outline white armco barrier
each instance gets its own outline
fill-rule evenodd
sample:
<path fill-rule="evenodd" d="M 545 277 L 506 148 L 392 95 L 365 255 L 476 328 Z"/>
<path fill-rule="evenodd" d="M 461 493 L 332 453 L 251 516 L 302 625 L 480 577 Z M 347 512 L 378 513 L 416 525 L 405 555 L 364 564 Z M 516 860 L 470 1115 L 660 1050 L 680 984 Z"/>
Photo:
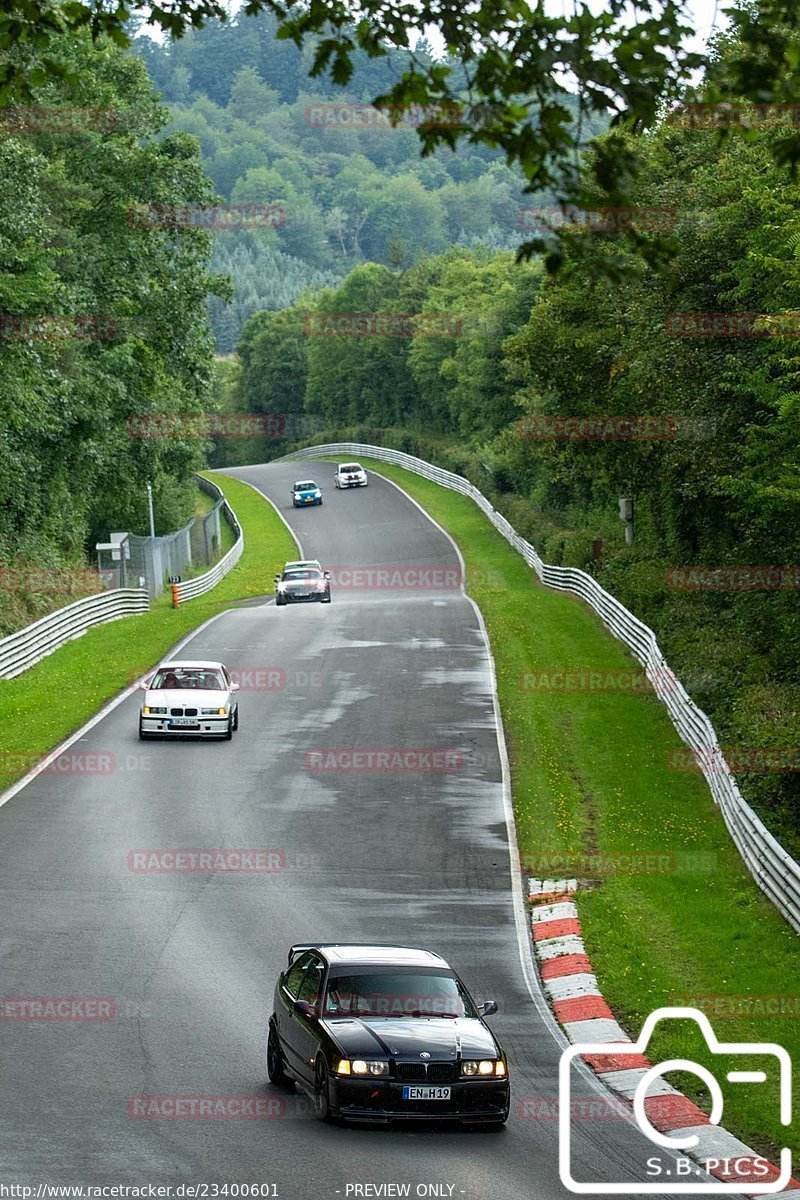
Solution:
<path fill-rule="evenodd" d="M 232 528 L 236 536 L 236 541 L 229 551 L 206 573 L 174 586 L 179 601 L 184 602 L 204 594 L 217 585 L 221 580 L 239 561 L 244 549 L 244 537 L 239 521 L 226 499 L 222 511 L 224 517 Z M 202 490 L 218 499 L 224 499 L 223 493 L 218 486 L 198 475 L 198 483 Z"/>
<path fill-rule="evenodd" d="M 694 702 L 670 670 L 660 650 L 654 633 L 585 571 L 571 567 L 545 565 L 532 545 L 518 535 L 510 524 L 469 480 L 403 452 L 359 443 L 334 443 L 305 448 L 276 461 L 285 461 L 332 456 L 340 459 L 366 457 L 397 465 L 471 498 L 510 544 L 517 550 L 545 585 L 578 595 L 598 614 L 606 627 L 629 648 L 645 670 L 681 738 L 691 749 L 739 851 L 757 884 L 796 930 L 800 931 L 800 866 L 768 830 L 742 795 L 720 748 L 711 720 Z"/>
<path fill-rule="evenodd" d="M 0 678 L 13 679 L 67 642 L 79 636 L 92 626 L 126 616 L 147 611 L 149 604 L 148 592 L 143 589 L 120 588 L 102 592 L 77 601 L 43 617 L 27 627 L 0 640 Z"/>

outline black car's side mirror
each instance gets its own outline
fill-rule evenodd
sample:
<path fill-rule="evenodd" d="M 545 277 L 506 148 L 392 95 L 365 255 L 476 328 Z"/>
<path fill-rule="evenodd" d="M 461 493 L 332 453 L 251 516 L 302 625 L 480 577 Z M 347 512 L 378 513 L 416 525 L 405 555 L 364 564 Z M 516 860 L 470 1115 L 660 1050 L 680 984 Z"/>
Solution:
<path fill-rule="evenodd" d="M 478 1009 L 480 1017 L 484 1017 L 492 1015 L 498 1012 L 498 1003 L 492 999 L 481 1004 Z"/>
<path fill-rule="evenodd" d="M 274 577 L 274 582 L 277 583 L 279 582 L 281 578 L 280 574 L 276 574 Z"/>
<path fill-rule="evenodd" d="M 306 1001 L 300 1000 L 296 1000 L 293 1006 L 296 1013 L 310 1019 L 317 1019 L 318 1013 L 315 1006 Z"/>
<path fill-rule="evenodd" d="M 330 580 L 331 578 L 331 574 L 328 570 L 323 573 L 325 580 Z"/>

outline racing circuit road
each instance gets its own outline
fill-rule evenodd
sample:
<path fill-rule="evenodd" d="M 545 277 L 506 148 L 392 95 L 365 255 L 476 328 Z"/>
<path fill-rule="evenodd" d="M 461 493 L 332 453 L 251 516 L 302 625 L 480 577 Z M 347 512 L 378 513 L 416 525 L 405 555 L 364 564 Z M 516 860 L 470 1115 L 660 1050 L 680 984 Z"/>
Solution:
<path fill-rule="evenodd" d="M 286 1200 L 353 1196 L 355 1184 L 444 1185 L 438 1194 L 477 1200 L 547 1200 L 568 1195 L 559 1181 L 555 1111 L 560 1046 L 530 971 L 519 885 L 512 872 L 490 663 L 476 611 L 459 587 L 402 589 L 335 589 L 331 606 L 244 606 L 222 614 L 190 639 L 182 656 L 218 658 L 244 673 L 280 668 L 282 687 L 240 692 L 240 730 L 232 743 L 137 742 L 138 693 L 130 694 L 87 730 L 71 751 L 114 755 L 114 769 L 108 774 L 39 774 L 0 810 L 0 884 L 3 908 L 2 995 L 9 997 L 106 997 L 115 1003 L 111 1020 L 0 1021 L 0 1180 L 22 1184 L 273 1183 Z M 344 1128 L 316 1123 L 304 1096 L 281 1094 L 266 1082 L 264 1043 L 274 984 L 291 942 L 312 940 L 397 942 L 430 947 L 450 960 L 478 1001 L 494 997 L 501 1010 L 491 1021 L 511 1060 L 512 1116 L 504 1131 Z M 299 538 L 304 552 L 333 568 L 377 565 L 460 569 L 453 545 L 401 492 L 373 475 L 368 490 L 335 493 L 332 464 L 286 464 L 235 470 L 275 500 Z M 575 1122 L 574 1171 L 585 1181 L 642 1181 L 651 1147 L 630 1123 L 606 1117 Z M 285 870 L 271 873 L 142 873 L 128 868 L 133 849 L 277 848 L 285 857 Z M 460 750 L 463 765 L 452 771 L 309 770 L 307 752 L 323 748 Z M 139 1096 L 259 1096 L 271 1119 L 184 1119 L 134 1115 Z M 325 488 L 324 507 L 292 512 L 288 488 L 299 472 L 311 472 Z M 577 1094 L 603 1095 L 587 1074 Z"/>

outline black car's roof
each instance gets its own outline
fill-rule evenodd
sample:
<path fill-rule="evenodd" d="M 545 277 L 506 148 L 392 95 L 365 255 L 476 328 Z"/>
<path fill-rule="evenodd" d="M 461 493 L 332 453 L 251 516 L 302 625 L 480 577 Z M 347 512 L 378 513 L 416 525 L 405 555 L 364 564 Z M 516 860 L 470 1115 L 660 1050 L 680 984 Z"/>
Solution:
<path fill-rule="evenodd" d="M 315 948 L 321 952 L 331 965 L 403 965 L 448 968 L 447 962 L 435 953 L 417 948 L 370 944 L 321 944 Z"/>

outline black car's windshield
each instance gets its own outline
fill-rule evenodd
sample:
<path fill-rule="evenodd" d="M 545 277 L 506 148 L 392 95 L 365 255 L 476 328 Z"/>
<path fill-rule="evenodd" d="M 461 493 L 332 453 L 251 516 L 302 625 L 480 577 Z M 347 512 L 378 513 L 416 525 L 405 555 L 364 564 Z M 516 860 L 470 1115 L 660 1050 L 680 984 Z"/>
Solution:
<path fill-rule="evenodd" d="M 222 691 L 228 689 L 220 671 L 215 669 L 167 667 L 158 671 L 149 685 L 152 690 L 171 690 L 176 689 L 215 690 Z"/>
<path fill-rule="evenodd" d="M 320 571 L 309 569 L 303 570 L 296 570 L 285 572 L 283 576 L 283 581 L 289 581 L 322 580 L 322 575 Z"/>
<path fill-rule="evenodd" d="M 446 970 L 434 971 L 417 968 L 407 969 L 398 968 L 370 970 L 332 975 L 329 979 L 325 999 L 324 1011 L 328 1015 L 352 1015 L 386 1017 L 474 1017 L 478 1015 L 470 998 L 454 975 Z"/>

